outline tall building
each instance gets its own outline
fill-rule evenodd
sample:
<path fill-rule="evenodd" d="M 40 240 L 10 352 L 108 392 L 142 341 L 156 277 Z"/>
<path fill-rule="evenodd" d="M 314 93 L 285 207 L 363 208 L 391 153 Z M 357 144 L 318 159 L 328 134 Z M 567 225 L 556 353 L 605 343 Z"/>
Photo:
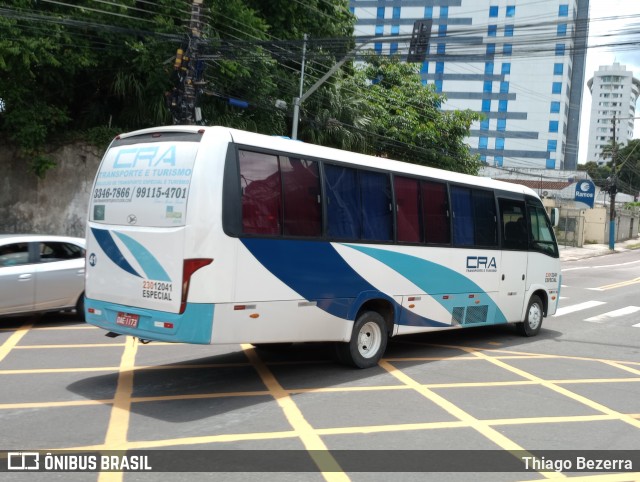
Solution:
<path fill-rule="evenodd" d="M 633 138 L 635 109 L 640 92 L 640 80 L 634 78 L 632 72 L 626 70 L 626 66 L 615 63 L 609 66 L 600 66 L 588 83 L 592 98 L 591 105 L 587 161 L 593 161 L 603 163 L 609 160 L 607 155 L 603 156 L 603 149 L 607 146 L 611 146 L 614 140 L 618 144 L 625 144 Z M 614 126 L 614 116 L 616 120 Z"/>
<path fill-rule="evenodd" d="M 467 142 L 487 166 L 576 170 L 579 127 L 588 31 L 589 0 L 540 0 L 525 2 L 521 0 L 350 0 L 351 10 L 357 18 L 356 33 L 357 37 L 380 36 L 380 41 L 373 40 L 370 48 L 382 55 L 396 54 L 406 57 L 414 21 L 428 19 L 432 21 L 431 34 L 426 59 L 419 65 L 423 82 L 434 86 L 437 91 L 447 95 L 442 110 L 469 109 L 484 114 L 484 120 L 473 125 Z"/>

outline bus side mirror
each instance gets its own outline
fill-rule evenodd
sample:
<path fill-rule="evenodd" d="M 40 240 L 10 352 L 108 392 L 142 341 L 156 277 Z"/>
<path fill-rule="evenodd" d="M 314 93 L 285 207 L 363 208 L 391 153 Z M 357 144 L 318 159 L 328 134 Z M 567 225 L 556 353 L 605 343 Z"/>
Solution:
<path fill-rule="evenodd" d="M 551 208 L 550 213 L 550 220 L 553 227 L 557 227 L 559 224 L 560 216 L 560 212 L 559 208 Z"/>

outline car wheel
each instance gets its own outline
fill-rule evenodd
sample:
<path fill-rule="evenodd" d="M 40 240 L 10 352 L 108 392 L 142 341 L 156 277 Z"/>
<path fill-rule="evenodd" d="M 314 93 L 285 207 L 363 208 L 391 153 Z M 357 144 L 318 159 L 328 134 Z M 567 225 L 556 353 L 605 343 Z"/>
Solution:
<path fill-rule="evenodd" d="M 76 307 L 76 312 L 78 317 L 83 320 L 85 319 L 84 302 L 84 300 L 85 296 L 84 291 L 80 296 L 77 302 Z"/>

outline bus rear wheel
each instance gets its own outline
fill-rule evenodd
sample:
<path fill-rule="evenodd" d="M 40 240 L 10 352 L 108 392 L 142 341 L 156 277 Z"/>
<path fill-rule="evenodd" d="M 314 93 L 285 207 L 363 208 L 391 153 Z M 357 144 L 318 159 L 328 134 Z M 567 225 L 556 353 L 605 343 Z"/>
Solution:
<path fill-rule="evenodd" d="M 527 337 L 531 337 L 537 335 L 541 329 L 544 313 L 544 308 L 542 302 L 538 296 L 534 294 L 531 298 L 528 305 L 524 321 L 515 324 L 520 334 Z"/>
<path fill-rule="evenodd" d="M 387 343 L 387 331 L 385 322 L 383 318 L 379 313 L 372 311 L 368 311 L 361 314 L 357 319 L 354 324 L 350 341 L 343 343 L 336 343 L 336 354 L 339 362 L 359 368 L 368 368 L 376 365 L 381 358 L 385 351 Z"/>

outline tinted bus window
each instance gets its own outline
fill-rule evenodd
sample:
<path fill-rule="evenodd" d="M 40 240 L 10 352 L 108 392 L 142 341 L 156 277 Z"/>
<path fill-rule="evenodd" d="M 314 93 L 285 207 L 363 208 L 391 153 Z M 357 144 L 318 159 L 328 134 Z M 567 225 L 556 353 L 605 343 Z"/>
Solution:
<path fill-rule="evenodd" d="M 394 178 L 394 188 L 396 196 L 397 234 L 397 241 L 404 242 L 418 243 L 422 241 L 422 232 L 420 220 L 419 180 L 396 176 Z"/>
<path fill-rule="evenodd" d="M 502 228 L 502 244 L 504 249 L 528 250 L 528 231 L 525 214 L 525 202 L 502 199 L 499 200 L 500 214 L 500 221 Z"/>
<path fill-rule="evenodd" d="M 474 190 L 472 195 L 474 212 L 474 223 L 475 245 L 480 246 L 493 247 L 497 247 L 497 221 L 495 199 L 492 192 L 478 190 Z"/>
<path fill-rule="evenodd" d="M 309 161 L 296 158 L 280 156 L 280 161 L 283 189 L 284 235 L 301 236 L 320 236 L 322 232 L 320 187 L 318 163 L 314 161 Z"/>
<path fill-rule="evenodd" d="M 472 193 L 471 189 L 453 186 L 451 188 L 451 197 L 453 217 L 453 244 L 456 246 L 470 246 L 474 245 L 474 229 L 473 214 Z"/>
<path fill-rule="evenodd" d="M 362 239 L 368 240 L 387 241 L 392 239 L 392 226 L 391 195 L 390 182 L 389 175 L 380 173 L 365 171 L 359 171 L 359 180 L 361 196 L 362 210 Z"/>
<path fill-rule="evenodd" d="M 360 195 L 357 179 L 357 170 L 328 164 L 325 164 L 325 177 L 327 212 L 327 233 L 329 237 L 348 239 L 358 239 L 360 235 L 361 218 Z"/>
<path fill-rule="evenodd" d="M 421 185 L 422 191 L 422 199 L 424 222 L 424 239 L 426 243 L 441 244 L 450 244 L 449 210 L 446 185 L 442 183 L 422 181 Z"/>
<path fill-rule="evenodd" d="M 534 207 L 529 204 L 529 214 L 531 227 L 532 249 L 552 256 L 557 257 L 558 253 L 552 229 L 543 207 Z"/>
<path fill-rule="evenodd" d="M 281 183 L 277 156 L 246 151 L 240 151 L 239 156 L 242 197 L 242 218 L 243 232 L 249 234 L 260 234 L 277 235 L 281 233 Z"/>

